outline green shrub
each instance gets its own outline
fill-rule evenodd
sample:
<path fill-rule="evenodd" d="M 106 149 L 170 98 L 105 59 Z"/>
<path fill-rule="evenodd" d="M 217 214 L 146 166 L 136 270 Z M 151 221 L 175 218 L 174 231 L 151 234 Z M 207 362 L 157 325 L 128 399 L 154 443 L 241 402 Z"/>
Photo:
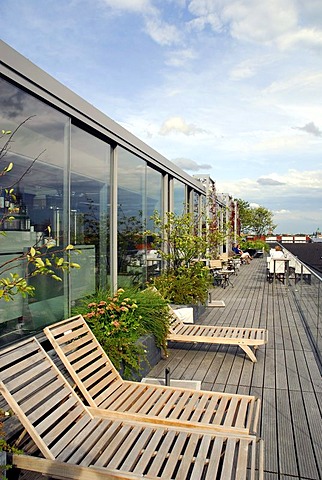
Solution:
<path fill-rule="evenodd" d="M 196 262 L 187 267 L 188 266 L 182 266 L 177 268 L 176 271 L 170 269 L 161 274 L 160 276 L 155 278 L 153 283 L 162 296 L 167 299 L 170 303 L 181 304 L 205 304 L 208 297 L 208 291 L 212 284 L 212 277 L 210 273 L 209 268 L 204 266 L 202 262 Z"/>
<path fill-rule="evenodd" d="M 265 241 L 259 240 L 252 240 L 250 241 L 242 241 L 240 245 L 241 249 L 244 251 L 249 250 L 247 249 L 262 250 L 264 247 L 264 250 L 267 252 L 269 250 L 269 246 Z"/>
<path fill-rule="evenodd" d="M 88 297 L 77 307 L 73 308 L 73 313 L 82 314 L 99 342 L 116 368 L 121 371 L 125 378 L 131 378 L 134 373 L 139 373 L 141 361 L 146 361 L 146 353 L 143 346 L 139 341 L 140 337 L 149 333 L 154 334 L 157 346 L 166 349 L 166 340 L 169 322 L 169 315 L 167 302 L 156 292 L 149 289 L 141 291 L 129 288 L 126 292 L 120 288 L 112 297 L 109 292 L 100 290 L 95 295 Z"/>

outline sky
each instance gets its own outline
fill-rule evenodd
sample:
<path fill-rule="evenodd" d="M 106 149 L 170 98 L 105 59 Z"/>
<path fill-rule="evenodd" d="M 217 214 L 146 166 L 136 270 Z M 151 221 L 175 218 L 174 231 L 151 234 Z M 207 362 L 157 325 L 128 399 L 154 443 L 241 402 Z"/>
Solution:
<path fill-rule="evenodd" d="M 209 174 L 216 183 L 217 192 L 228 193 L 255 206 L 262 206 L 272 211 L 277 233 L 311 233 L 322 229 L 322 0 L 9 0 L 0 0 L 0 38 L 41 68 L 191 175 Z"/>

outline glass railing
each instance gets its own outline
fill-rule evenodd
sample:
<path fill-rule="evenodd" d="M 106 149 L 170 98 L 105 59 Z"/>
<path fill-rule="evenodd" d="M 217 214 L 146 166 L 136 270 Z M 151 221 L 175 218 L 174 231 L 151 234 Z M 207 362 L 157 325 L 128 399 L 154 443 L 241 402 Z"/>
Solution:
<path fill-rule="evenodd" d="M 302 315 L 307 334 L 312 344 L 318 363 L 322 371 L 322 274 L 319 274 L 313 270 L 288 251 L 284 245 L 284 252 L 287 251 L 288 267 L 288 285 L 290 290 L 293 294 L 300 311 Z"/>

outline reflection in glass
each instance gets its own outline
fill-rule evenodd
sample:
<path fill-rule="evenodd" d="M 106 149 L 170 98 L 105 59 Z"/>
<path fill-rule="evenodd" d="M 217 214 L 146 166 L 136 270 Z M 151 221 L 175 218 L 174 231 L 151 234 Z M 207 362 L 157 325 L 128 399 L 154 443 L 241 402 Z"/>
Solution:
<path fill-rule="evenodd" d="M 109 258 L 110 236 L 109 206 L 110 184 L 110 146 L 102 141 L 74 126 L 73 125 L 71 137 L 71 184 L 70 207 L 70 242 L 82 250 L 82 254 L 77 257 L 77 263 L 84 267 L 85 275 L 79 275 L 79 272 L 71 271 L 71 300 L 74 301 L 94 292 L 96 288 L 107 288 L 109 281 L 108 276 L 110 272 Z"/>
<path fill-rule="evenodd" d="M 173 193 L 174 199 L 173 197 L 174 208 L 173 210 L 176 215 L 182 215 L 185 211 L 187 204 L 186 192 L 186 188 L 184 184 L 175 178 L 173 181 Z"/>
<path fill-rule="evenodd" d="M 66 216 L 63 212 L 64 172 L 67 166 L 66 147 L 69 140 L 69 119 L 45 104 L 1 79 L 0 81 L 0 120 L 2 127 L 6 130 L 16 131 L 4 161 L 13 163 L 13 169 L 1 179 L 0 200 L 1 217 L 7 218 L 0 227 L 5 231 L 5 236 L 1 238 L 1 265 L 9 258 L 16 257 L 26 251 L 30 246 L 35 245 L 40 248 L 49 242 L 56 250 L 67 244 Z M 65 282 L 58 282 L 48 277 L 36 277 L 29 280 L 36 290 L 35 296 L 25 300 L 17 299 L 14 308 L 3 308 L 1 315 L 1 335 L 5 338 L 6 331 L 10 331 L 10 337 L 20 336 L 25 332 L 36 331 L 49 323 L 62 318 L 65 312 L 64 290 Z M 8 198 L 5 188 L 14 188 L 15 197 Z M 15 271 L 23 276 L 25 266 L 19 264 Z"/>
<path fill-rule="evenodd" d="M 119 285 L 123 286 L 129 283 L 135 283 L 140 284 L 145 281 L 146 275 L 146 241 L 143 234 L 146 228 L 146 162 L 120 147 L 118 151 L 118 266 Z"/>

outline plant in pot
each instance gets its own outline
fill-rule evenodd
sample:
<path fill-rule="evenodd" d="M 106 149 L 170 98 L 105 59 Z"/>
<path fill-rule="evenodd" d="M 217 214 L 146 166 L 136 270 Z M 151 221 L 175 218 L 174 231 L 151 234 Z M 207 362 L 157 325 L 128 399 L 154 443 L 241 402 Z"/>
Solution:
<path fill-rule="evenodd" d="M 106 352 L 116 369 L 120 371 L 124 378 L 130 379 L 141 374 L 142 364 L 147 363 L 147 353 L 141 339 L 144 335 L 154 334 L 156 346 L 166 351 L 166 340 L 168 332 L 169 322 L 168 304 L 159 294 L 151 289 L 137 290 L 133 287 L 126 290 L 120 289 L 113 295 L 106 291 L 99 290 L 93 295 L 83 300 L 80 305 L 73 309 L 73 314 L 82 314 L 102 347 Z"/>
<path fill-rule="evenodd" d="M 158 251 L 163 261 L 163 271 L 158 277 L 154 278 L 152 283 L 163 297 L 167 299 L 170 303 L 190 305 L 205 304 L 208 297 L 208 291 L 212 282 L 212 278 L 208 267 L 205 266 L 203 261 L 197 260 L 207 258 L 209 251 L 210 240 L 206 230 L 199 232 L 199 220 L 189 213 L 178 215 L 172 212 L 168 212 L 165 219 L 161 218 L 158 212 L 155 212 L 152 218 L 155 229 L 152 233 L 150 230 L 147 234 L 153 237 L 153 245 Z"/>

